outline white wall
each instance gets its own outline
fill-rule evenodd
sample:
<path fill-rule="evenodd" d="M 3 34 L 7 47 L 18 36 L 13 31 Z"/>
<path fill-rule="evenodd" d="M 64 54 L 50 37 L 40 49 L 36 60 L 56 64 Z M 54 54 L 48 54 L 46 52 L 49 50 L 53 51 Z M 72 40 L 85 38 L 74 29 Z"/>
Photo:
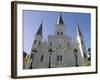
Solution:
<path fill-rule="evenodd" d="M 11 4 L 11 0 L 0 0 L 0 80 L 14 80 L 10 78 L 11 58 L 11 13 L 10 9 L 11 10 L 10 6 Z M 99 68 L 99 72 L 98 74 L 84 75 L 67 76 L 53 77 L 36 78 L 35 77 L 34 80 L 40 80 L 40 79 L 43 80 L 100 80 L 100 70 Z M 88 4 L 92 5 L 91 4 L 93 5 L 100 5 L 100 1 L 98 0 L 38 0 L 39 3 L 39 1 L 42 2 L 61 3 L 68 4 L 68 3 L 72 4 L 76 3 L 83 4 L 89 5 Z M 98 54 L 99 60 L 98 60 L 99 62 L 97 63 L 100 63 L 100 54 Z M 98 31 L 99 29 L 98 33 L 100 34 L 100 27 L 97 28 L 99 28 Z M 99 41 L 98 45 L 99 44 L 100 45 L 100 36 L 98 41 Z M 33 80 L 34 79 L 33 78 L 29 78 L 29 80 Z M 99 21 L 97 22 L 100 22 L 100 16 L 97 17 L 99 17 Z M 100 69 L 100 64 L 98 64 L 98 65 Z M 30 0 L 33 1 L 38 1 L 36 0 Z M 98 53 L 100 53 L 100 48 L 99 51 Z M 99 10 L 100 10 L 100 6 L 99 6 Z M 98 14 L 100 14 L 100 11 L 99 12 Z M 100 24 L 98 25 L 99 27 L 100 25 Z M 23 0 L 25 1 L 27 0 Z M 23 78 L 22 80 L 24 80 Z M 26 80 L 28 80 L 27 78 Z"/>

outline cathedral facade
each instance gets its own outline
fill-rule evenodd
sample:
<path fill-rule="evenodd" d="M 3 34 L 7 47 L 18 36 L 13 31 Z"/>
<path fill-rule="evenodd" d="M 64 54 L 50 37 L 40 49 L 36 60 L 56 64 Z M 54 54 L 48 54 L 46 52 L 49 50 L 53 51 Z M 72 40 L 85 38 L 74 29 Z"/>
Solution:
<path fill-rule="evenodd" d="M 84 42 L 84 38 L 80 30 L 79 25 L 77 25 L 77 31 L 76 35 L 77 33 L 76 41 L 73 41 L 71 37 L 70 36 L 65 34 L 64 29 L 65 29 L 64 22 L 62 18 L 61 13 L 57 20 L 56 24 L 55 33 L 54 35 L 48 35 L 48 41 L 43 41 L 42 24 L 43 23 L 41 23 L 39 28 L 37 32 L 36 33 L 33 43 L 30 54 L 29 55 L 27 62 L 25 66 L 25 69 L 43 68 L 51 68 L 68 67 L 73 67 L 84 66 L 87 62 L 87 54 L 86 47 Z"/>

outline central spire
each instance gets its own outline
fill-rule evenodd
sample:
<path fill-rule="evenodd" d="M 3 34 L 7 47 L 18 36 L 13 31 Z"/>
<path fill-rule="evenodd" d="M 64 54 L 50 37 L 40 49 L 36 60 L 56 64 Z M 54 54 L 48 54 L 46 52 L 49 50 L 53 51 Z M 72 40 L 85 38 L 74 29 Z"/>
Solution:
<path fill-rule="evenodd" d="M 36 34 L 37 35 L 42 35 L 42 21 L 40 25 L 40 26 Z"/>
<path fill-rule="evenodd" d="M 63 20 L 61 14 L 61 12 L 59 18 L 58 16 L 57 24 L 63 24 Z"/>
<path fill-rule="evenodd" d="M 55 33 L 57 35 L 64 35 L 64 24 L 61 14 L 61 12 L 57 20 Z"/>

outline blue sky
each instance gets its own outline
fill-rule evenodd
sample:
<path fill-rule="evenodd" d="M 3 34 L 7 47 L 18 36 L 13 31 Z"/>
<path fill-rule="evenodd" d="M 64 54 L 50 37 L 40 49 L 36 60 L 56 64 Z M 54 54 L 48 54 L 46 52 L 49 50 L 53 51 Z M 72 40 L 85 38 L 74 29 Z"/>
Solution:
<path fill-rule="evenodd" d="M 65 12 L 61 12 L 47 11 L 49 12 L 45 11 L 35 11 L 27 10 L 23 10 L 23 37 L 24 35 L 23 39 L 24 43 L 23 41 L 23 50 L 29 54 L 31 49 L 34 38 L 35 35 L 42 21 L 43 25 L 43 40 L 46 40 L 47 42 L 48 36 L 49 35 L 54 35 L 55 33 L 55 28 L 57 20 L 58 16 L 59 18 L 60 13 L 61 13 L 65 26 L 65 33 L 69 35 L 71 37 L 75 39 L 76 39 L 76 28 L 78 23 L 80 27 L 80 29 L 84 37 L 84 40 L 87 48 L 89 48 L 91 44 L 90 42 L 91 36 L 90 38 L 91 26 L 91 21 L 90 23 L 91 18 L 91 14 L 87 13 L 81 13 Z"/>

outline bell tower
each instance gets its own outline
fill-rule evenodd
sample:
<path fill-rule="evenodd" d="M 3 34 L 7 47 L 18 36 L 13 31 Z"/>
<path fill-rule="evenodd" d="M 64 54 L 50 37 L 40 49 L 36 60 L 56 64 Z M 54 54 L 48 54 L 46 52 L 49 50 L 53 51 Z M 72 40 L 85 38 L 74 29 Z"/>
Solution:
<path fill-rule="evenodd" d="M 35 36 L 32 46 L 30 54 L 28 68 L 31 69 L 38 67 L 37 66 L 37 64 L 35 62 L 39 61 L 36 59 L 36 54 L 39 52 L 37 50 L 40 45 L 41 45 L 43 37 L 42 34 L 42 24 L 41 22 L 40 26 L 37 31 L 35 35 Z"/>
<path fill-rule="evenodd" d="M 35 35 L 34 41 L 33 42 L 32 49 L 36 48 L 38 46 L 42 43 L 43 36 L 42 35 L 42 21 L 40 25 L 40 26 L 37 31 Z"/>
<path fill-rule="evenodd" d="M 60 15 L 57 20 L 55 33 L 57 35 L 64 35 L 64 24 L 61 14 Z"/>

